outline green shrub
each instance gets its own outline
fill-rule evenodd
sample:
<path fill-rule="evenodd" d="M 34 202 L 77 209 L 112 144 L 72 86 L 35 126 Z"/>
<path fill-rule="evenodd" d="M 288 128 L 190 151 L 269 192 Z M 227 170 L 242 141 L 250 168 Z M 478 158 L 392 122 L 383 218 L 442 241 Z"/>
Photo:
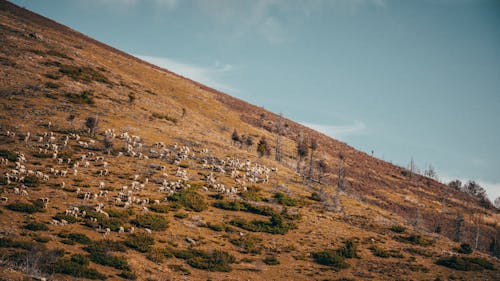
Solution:
<path fill-rule="evenodd" d="M 134 214 L 134 213 L 133 209 L 128 209 L 121 211 L 123 210 L 115 209 L 106 209 L 105 212 L 107 212 L 109 216 L 109 217 L 120 218 L 127 218 L 132 215 Z"/>
<path fill-rule="evenodd" d="M 457 253 L 467 254 L 471 254 L 473 251 L 472 247 L 468 244 L 466 243 L 462 243 L 459 248 L 455 248 L 455 251 L 459 252 Z"/>
<path fill-rule="evenodd" d="M 87 91 L 84 91 L 78 94 L 74 93 L 66 93 L 65 96 L 72 102 L 76 104 L 94 104 L 93 96 L 91 92 Z"/>
<path fill-rule="evenodd" d="M 49 230 L 48 226 L 44 223 L 36 222 L 30 222 L 25 225 L 24 224 L 24 228 L 32 231 L 45 231 Z"/>
<path fill-rule="evenodd" d="M 118 276 L 128 280 L 135 280 L 137 279 L 137 275 L 132 271 L 128 270 L 126 270 L 122 271 L 119 275 L 118 273 Z"/>
<path fill-rule="evenodd" d="M 321 195 L 319 193 L 315 192 L 313 192 L 309 197 L 309 199 L 314 201 L 321 202 L 322 200 Z"/>
<path fill-rule="evenodd" d="M 107 278 L 105 275 L 98 272 L 97 270 L 89 268 L 84 264 L 80 264 L 83 260 L 79 258 L 74 258 L 74 256 L 70 259 L 60 259 L 53 263 L 46 266 L 44 271 L 48 273 L 53 274 L 57 273 L 64 274 L 79 278 L 95 279 L 99 279 L 103 280 Z"/>
<path fill-rule="evenodd" d="M 484 269 L 494 270 L 493 264 L 482 258 L 470 257 L 465 257 L 453 256 L 451 257 L 441 258 L 436 261 L 436 264 L 450 268 L 463 271 L 480 271 Z"/>
<path fill-rule="evenodd" d="M 136 250 L 140 252 L 146 252 L 150 250 L 154 244 L 154 239 L 151 235 L 143 234 L 130 234 L 125 241 L 125 245 Z"/>
<path fill-rule="evenodd" d="M 165 114 L 162 114 L 154 112 L 153 114 L 152 112 L 152 117 L 159 119 L 163 119 L 171 122 L 175 124 L 177 124 L 178 120 L 176 118 L 169 116 Z"/>
<path fill-rule="evenodd" d="M 17 202 L 7 205 L 8 209 L 13 211 L 20 212 L 28 213 L 30 214 L 38 212 L 43 212 L 43 202 L 41 206 L 38 202 L 37 204 L 38 201 L 34 201 L 31 205 L 31 203 L 25 203 Z"/>
<path fill-rule="evenodd" d="M 244 219 L 235 219 L 229 222 L 233 225 L 244 229 L 249 231 L 256 232 L 264 232 L 274 234 L 286 234 L 290 230 L 296 228 L 295 224 L 290 222 L 286 222 L 281 215 L 273 215 L 269 221 L 256 220 L 248 221 Z"/>
<path fill-rule="evenodd" d="M 338 249 L 337 252 L 339 255 L 345 258 L 357 258 L 359 257 L 357 253 L 357 247 L 355 243 L 351 240 L 347 240 L 344 244 L 344 246 Z"/>
<path fill-rule="evenodd" d="M 71 240 L 84 245 L 89 245 L 93 243 L 92 239 L 91 239 L 87 236 L 85 234 L 77 233 L 70 233 L 67 235 L 67 239 L 68 238 Z"/>
<path fill-rule="evenodd" d="M 50 237 L 46 236 L 39 236 L 37 235 L 32 238 L 37 242 L 42 243 L 46 243 L 50 241 Z"/>
<path fill-rule="evenodd" d="M 84 266 L 88 266 L 89 264 L 89 258 L 83 255 L 79 254 L 75 254 L 71 256 L 71 261 Z"/>
<path fill-rule="evenodd" d="M 36 187 L 38 186 L 40 182 L 39 178 L 33 175 L 27 175 L 24 180 L 24 184 L 29 187 Z"/>
<path fill-rule="evenodd" d="M 45 85 L 46 88 L 57 89 L 61 86 L 60 85 L 56 83 L 50 82 L 46 82 Z"/>
<path fill-rule="evenodd" d="M 7 238 L 4 237 L 0 238 L 0 248 L 17 248 L 27 250 L 32 250 L 38 248 L 43 248 L 44 245 L 41 245 L 31 241 L 23 240 L 14 240 Z"/>
<path fill-rule="evenodd" d="M 59 51 L 55 50 L 48 50 L 46 53 L 47 55 L 54 56 L 67 59 L 72 60 L 73 60 L 72 58 L 65 54 Z"/>
<path fill-rule="evenodd" d="M 150 260 L 157 263 L 161 263 L 166 259 L 164 258 L 169 258 L 173 256 L 172 252 L 170 250 L 166 249 L 155 248 L 151 248 L 147 253 L 146 257 Z"/>
<path fill-rule="evenodd" d="M 159 231 L 164 230 L 168 227 L 168 222 L 166 218 L 160 215 L 152 214 L 144 214 L 142 215 L 137 215 L 135 220 L 132 222 L 136 225 L 141 227 Z"/>
<path fill-rule="evenodd" d="M 262 244 L 261 246 L 262 239 L 258 237 L 250 236 L 245 236 L 234 239 L 230 239 L 231 243 L 242 248 L 241 252 L 251 254 L 260 254 L 262 249 Z"/>
<path fill-rule="evenodd" d="M 189 275 L 191 274 L 188 269 L 184 268 L 182 265 L 172 264 L 167 266 L 169 266 L 170 270 L 171 269 L 176 272 L 180 273 L 184 275 Z"/>
<path fill-rule="evenodd" d="M 122 243 L 108 240 L 100 240 L 102 241 L 97 241 L 89 245 L 84 248 L 85 251 L 89 252 L 90 256 L 90 260 L 98 264 L 112 267 L 118 269 L 124 270 L 128 270 L 129 266 L 127 261 L 124 257 L 114 256 L 109 252 L 118 251 L 125 251 L 125 247 Z"/>
<path fill-rule="evenodd" d="M 375 256 L 383 258 L 393 257 L 396 258 L 401 258 L 404 256 L 397 250 L 385 250 L 377 246 L 372 246 L 368 249 L 370 249 L 374 255 Z"/>
<path fill-rule="evenodd" d="M 213 206 L 220 209 L 236 211 L 242 211 L 261 215 L 268 216 L 272 216 L 277 214 L 277 213 L 273 208 L 266 206 L 260 206 L 252 204 L 248 202 L 238 201 L 230 201 L 220 200 L 213 203 Z"/>
<path fill-rule="evenodd" d="M 266 256 L 263 260 L 264 263 L 268 265 L 276 265 L 280 264 L 279 260 L 278 260 L 276 255 L 272 255 L 270 256 Z"/>
<path fill-rule="evenodd" d="M 47 158 L 51 158 L 52 156 L 52 154 L 48 153 L 33 153 L 32 156 L 36 158 L 43 158 L 41 159 Z"/>
<path fill-rule="evenodd" d="M 110 85 L 112 85 L 111 81 L 110 81 L 103 75 L 99 72 L 90 67 L 85 66 L 81 67 L 69 65 L 60 65 L 59 72 L 71 78 L 76 81 L 80 81 L 88 83 L 94 81 L 104 83 Z"/>
<path fill-rule="evenodd" d="M 280 204 L 286 206 L 296 206 L 297 204 L 297 200 L 281 192 L 278 192 L 274 194 L 273 198 Z"/>
<path fill-rule="evenodd" d="M 253 201 L 262 201 L 263 199 L 259 193 L 261 189 L 258 187 L 254 186 L 250 186 L 248 187 L 246 192 L 239 193 L 239 196 L 242 198 Z"/>
<path fill-rule="evenodd" d="M 319 264 L 329 266 L 337 270 L 345 268 L 347 268 L 351 265 L 347 264 L 342 256 L 338 255 L 337 251 L 333 250 L 327 250 L 325 251 L 321 251 L 312 253 L 312 256 L 315 262 Z"/>
<path fill-rule="evenodd" d="M 225 231 L 227 227 L 225 223 L 215 224 L 213 224 L 209 222 L 208 224 L 207 222 L 207 227 L 215 231 L 221 232 L 219 231 Z"/>
<path fill-rule="evenodd" d="M 392 231 L 396 233 L 404 233 L 406 231 L 406 227 L 405 227 L 401 225 L 394 225 L 389 229 Z"/>
<path fill-rule="evenodd" d="M 158 213 L 166 213 L 174 209 L 170 205 L 166 204 L 160 204 L 158 205 L 150 205 L 148 208 L 152 211 Z"/>
<path fill-rule="evenodd" d="M 188 189 L 181 192 L 176 193 L 171 196 L 168 197 L 169 200 L 180 203 L 183 206 L 188 209 L 198 212 L 200 212 L 207 209 L 208 205 L 205 201 L 202 195 L 198 194 L 197 192 L 192 189 Z"/>
<path fill-rule="evenodd" d="M 187 263 L 191 266 L 195 268 L 211 271 L 218 272 L 228 272 L 232 270 L 230 264 L 235 263 L 235 258 L 227 252 L 216 250 L 212 251 L 214 252 L 208 253 L 197 251 L 191 258 L 187 259 Z"/>
<path fill-rule="evenodd" d="M 70 224 L 78 222 L 78 218 L 75 217 L 70 215 L 66 215 L 65 213 L 59 213 L 54 216 L 53 215 L 53 219 L 60 220 L 58 221 L 65 220 Z"/>
<path fill-rule="evenodd" d="M 410 235 L 397 237 L 397 238 L 399 241 L 411 244 L 423 246 L 429 246 L 433 244 L 435 242 L 431 240 L 423 237 L 420 235 L 416 234 L 412 234 Z"/>
<path fill-rule="evenodd" d="M 18 154 L 14 152 L 12 152 L 8 150 L 0 150 L 0 157 L 7 159 L 11 162 L 16 162 L 17 160 Z"/>

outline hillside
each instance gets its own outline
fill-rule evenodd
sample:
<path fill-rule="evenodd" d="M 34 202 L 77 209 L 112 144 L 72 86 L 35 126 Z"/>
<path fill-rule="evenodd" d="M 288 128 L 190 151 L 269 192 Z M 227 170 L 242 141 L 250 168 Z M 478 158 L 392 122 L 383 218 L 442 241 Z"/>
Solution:
<path fill-rule="evenodd" d="M 500 280 L 500 261 L 489 254 L 492 242 L 499 241 L 498 211 L 481 207 L 478 200 L 438 182 L 376 158 L 290 120 L 133 57 L 64 26 L 5 1 L 0 0 L 0 195 L 0 280 L 29 280 L 33 277 L 54 280 L 104 279 L 109 280 L 368 280 Z M 298 161 L 297 144 L 302 138 L 307 155 Z M 282 160 L 275 161 L 277 140 L 282 144 Z M 460 248 L 461 242 L 478 247 L 472 253 Z M 258 144 L 264 137 L 269 147 L 261 146 L 262 157 L 258 152 Z M 317 141 L 317 149 L 311 151 L 308 140 Z M 231 139 L 235 129 L 240 138 Z M 314 167 L 308 177 L 311 158 Z"/>

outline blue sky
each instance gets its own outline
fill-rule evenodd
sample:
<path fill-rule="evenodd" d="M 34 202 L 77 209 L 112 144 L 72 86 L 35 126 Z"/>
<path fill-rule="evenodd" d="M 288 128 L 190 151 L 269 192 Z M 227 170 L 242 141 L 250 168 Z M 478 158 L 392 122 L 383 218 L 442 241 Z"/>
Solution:
<path fill-rule="evenodd" d="M 310 126 L 366 152 L 374 150 L 375 156 L 405 167 L 412 157 L 421 169 L 432 163 L 443 181 L 453 178 L 477 180 L 485 186 L 492 200 L 500 194 L 500 1 L 494 0 L 329 0 L 266 0 L 244 1 L 220 0 L 53 0 L 49 1 L 15 0 L 13 2 L 58 21 L 99 40 L 137 56 L 275 112 L 282 112 L 286 117 Z"/>

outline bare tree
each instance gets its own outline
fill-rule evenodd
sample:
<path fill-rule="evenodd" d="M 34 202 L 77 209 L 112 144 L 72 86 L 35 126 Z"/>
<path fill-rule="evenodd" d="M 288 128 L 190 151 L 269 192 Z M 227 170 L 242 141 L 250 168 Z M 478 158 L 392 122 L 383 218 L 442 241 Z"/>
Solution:
<path fill-rule="evenodd" d="M 345 168 L 344 160 L 344 156 L 341 151 L 338 156 L 339 157 L 338 172 L 337 187 L 341 190 L 345 189 L 344 188 L 344 185 L 346 173 Z"/>
<path fill-rule="evenodd" d="M 454 234 L 453 232 L 454 237 L 453 238 L 455 242 L 461 242 L 463 238 L 463 228 L 465 220 L 462 213 L 459 212 L 458 211 L 454 220 Z"/>
<path fill-rule="evenodd" d="M 480 213 L 473 213 L 471 216 L 471 220 L 473 224 L 474 230 L 474 250 L 477 250 L 478 247 L 480 234 L 481 226 L 483 222 L 483 215 Z"/>
<path fill-rule="evenodd" d="M 458 180 L 454 180 L 448 183 L 448 186 L 458 191 L 462 191 L 462 183 L 461 181 L 457 179 Z"/>
<path fill-rule="evenodd" d="M 265 137 L 262 137 L 259 141 L 258 145 L 257 146 L 257 151 L 260 157 L 267 156 L 265 157 L 269 157 L 271 152 L 269 146 Z"/>
<path fill-rule="evenodd" d="M 409 173 L 409 177 L 411 180 L 416 171 L 416 165 L 415 165 L 413 157 L 412 156 L 408 167 Z"/>
<path fill-rule="evenodd" d="M 327 163 L 324 159 L 322 159 L 317 161 L 318 179 L 318 183 L 322 184 L 321 183 L 321 181 L 324 176 L 328 171 L 329 167 Z"/>
<path fill-rule="evenodd" d="M 494 201 L 494 206 L 498 209 L 500 209 L 500 197 L 497 197 Z"/>
<path fill-rule="evenodd" d="M 437 174 L 434 167 L 433 167 L 430 163 L 428 167 L 424 172 L 424 176 L 428 177 L 429 178 L 437 180 L 438 178 Z"/>
<path fill-rule="evenodd" d="M 231 138 L 233 145 L 240 144 L 241 144 L 241 139 L 236 129 L 234 129 L 233 134 L 232 132 Z"/>
<path fill-rule="evenodd" d="M 310 150 L 311 150 L 309 162 L 308 176 L 307 177 L 307 178 L 309 182 L 312 178 L 313 170 L 313 155 L 316 150 L 318 146 L 317 142 L 315 139 L 311 138 L 310 141 Z"/>
<path fill-rule="evenodd" d="M 307 156 L 308 150 L 307 146 L 304 139 L 302 132 L 299 132 L 299 134 L 297 140 L 297 172 L 299 173 L 301 172 L 300 165 L 302 161 L 303 158 Z"/>
<path fill-rule="evenodd" d="M 103 143 L 106 150 L 107 154 L 110 154 L 110 152 L 114 145 L 114 139 L 110 136 L 105 136 Z"/>
<path fill-rule="evenodd" d="M 96 128 L 97 129 L 99 121 L 98 119 L 98 115 L 95 116 L 97 117 L 87 117 L 85 121 L 85 125 L 88 129 L 89 131 L 89 133 L 92 137 L 95 133 Z"/>
<path fill-rule="evenodd" d="M 283 119 L 282 117 L 282 113 L 280 113 L 280 117 L 276 128 L 276 139 L 275 156 L 275 160 L 279 162 L 283 161 L 282 160 L 282 138 L 284 127 Z"/>

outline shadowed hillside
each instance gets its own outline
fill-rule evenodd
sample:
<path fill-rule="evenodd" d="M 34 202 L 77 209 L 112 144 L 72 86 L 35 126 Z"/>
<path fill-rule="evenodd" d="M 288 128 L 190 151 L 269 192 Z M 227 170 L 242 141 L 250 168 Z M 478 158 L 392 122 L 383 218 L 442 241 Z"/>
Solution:
<path fill-rule="evenodd" d="M 499 280 L 499 261 L 490 254 L 498 254 L 498 210 L 483 207 L 478 199 L 409 170 L 374 158 L 347 145 L 285 118 L 138 59 L 52 21 L 4 1 L 0 1 L 0 197 L 0 280 L 25 280 L 29 277 L 69 280 L 83 279 L 131 280 L 326 280 Z"/>

